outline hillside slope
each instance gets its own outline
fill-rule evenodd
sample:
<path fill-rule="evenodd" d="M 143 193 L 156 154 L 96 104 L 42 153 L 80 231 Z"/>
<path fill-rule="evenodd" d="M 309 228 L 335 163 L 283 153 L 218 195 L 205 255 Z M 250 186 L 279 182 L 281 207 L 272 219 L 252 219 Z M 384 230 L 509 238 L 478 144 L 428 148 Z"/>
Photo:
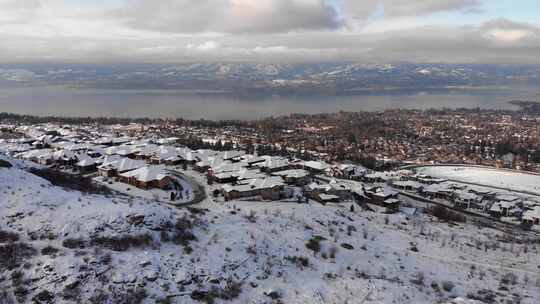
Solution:
<path fill-rule="evenodd" d="M 0 169 L 0 303 L 33 302 L 78 303 L 225 303 L 402 303 L 491 302 L 536 303 L 540 296 L 540 258 L 537 245 L 512 243 L 499 232 L 463 224 L 458 225 L 439 222 L 428 216 L 385 215 L 350 209 L 349 205 L 336 206 L 302 205 L 283 203 L 231 202 L 220 204 L 207 201 L 203 204 L 211 209 L 178 209 L 150 201 L 115 195 L 86 194 L 53 186 L 45 180 L 16 167 Z"/>

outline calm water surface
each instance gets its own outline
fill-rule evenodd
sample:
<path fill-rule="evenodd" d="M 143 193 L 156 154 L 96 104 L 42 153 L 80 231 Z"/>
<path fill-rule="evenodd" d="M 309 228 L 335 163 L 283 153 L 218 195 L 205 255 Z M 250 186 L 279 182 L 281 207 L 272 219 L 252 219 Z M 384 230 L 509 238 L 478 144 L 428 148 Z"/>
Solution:
<path fill-rule="evenodd" d="M 112 90 L 90 89 L 73 89 L 62 87 L 32 87 L 30 88 L 0 88 L 0 112 L 8 112 L 39 115 L 80 116 L 138 117 L 155 117 L 170 118 L 181 117 L 191 119 L 251 119 L 275 115 L 294 113 L 317 113 L 342 111 L 370 111 L 397 108 L 414 108 L 418 109 L 435 108 L 458 108 L 456 107 L 495 109 L 516 109 L 507 102 L 513 99 L 525 99 L 538 98 L 539 87 L 521 87 L 478 89 L 435 90 L 429 91 L 400 91 L 357 94 L 353 96 L 276 96 L 239 98 L 225 93 L 198 93 L 186 91 L 162 90 Z"/>

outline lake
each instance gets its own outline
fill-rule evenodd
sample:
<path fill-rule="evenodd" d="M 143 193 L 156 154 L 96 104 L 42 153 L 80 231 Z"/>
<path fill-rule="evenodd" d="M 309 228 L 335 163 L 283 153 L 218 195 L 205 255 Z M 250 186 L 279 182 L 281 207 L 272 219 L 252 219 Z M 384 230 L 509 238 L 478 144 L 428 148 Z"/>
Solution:
<path fill-rule="evenodd" d="M 331 96 L 257 96 L 240 98 L 226 92 L 202 92 L 167 90 L 116 90 L 94 89 L 75 89 L 57 86 L 49 87 L 18 87 L 0 88 L 0 112 L 7 112 L 36 115 L 129 117 L 175 118 L 180 117 L 188 119 L 250 119 L 294 113 L 319 113 L 343 111 L 374 111 L 399 108 L 414 109 L 441 108 L 454 108 L 515 109 L 508 101 L 515 99 L 532 99 L 540 90 L 536 87 L 523 87 L 456 89 L 362 92 L 347 95 Z"/>

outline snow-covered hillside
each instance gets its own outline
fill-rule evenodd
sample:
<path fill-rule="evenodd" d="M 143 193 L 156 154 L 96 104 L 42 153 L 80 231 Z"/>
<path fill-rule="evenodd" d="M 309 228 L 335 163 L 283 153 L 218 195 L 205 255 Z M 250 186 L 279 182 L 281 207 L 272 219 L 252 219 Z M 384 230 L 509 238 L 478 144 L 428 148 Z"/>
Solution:
<path fill-rule="evenodd" d="M 393 303 L 507 302 L 537 303 L 540 298 L 540 256 L 537 244 L 510 242 L 512 238 L 492 229 L 438 222 L 427 215 L 406 216 L 402 214 L 387 215 L 364 211 L 357 207 L 352 210 L 349 204 L 329 206 L 283 203 L 239 202 L 215 203 L 208 199 L 199 207 L 180 209 L 147 200 L 118 195 L 85 194 L 52 186 L 49 182 L 16 167 L 0 169 L 0 303 L 22 302 L 81 303 Z"/>

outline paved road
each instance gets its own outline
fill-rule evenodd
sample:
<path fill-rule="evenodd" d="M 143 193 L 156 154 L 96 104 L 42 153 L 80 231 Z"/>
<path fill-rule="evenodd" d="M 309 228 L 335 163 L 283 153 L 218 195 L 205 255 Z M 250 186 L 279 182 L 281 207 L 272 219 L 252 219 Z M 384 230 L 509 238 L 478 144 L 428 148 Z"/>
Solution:
<path fill-rule="evenodd" d="M 168 171 L 175 176 L 184 180 L 189 183 L 193 190 L 193 198 L 191 201 L 184 203 L 170 203 L 177 207 L 181 207 L 190 206 L 198 204 L 204 200 L 207 196 L 204 186 L 200 184 L 194 179 L 189 176 L 184 174 L 181 172 L 173 170 Z"/>

